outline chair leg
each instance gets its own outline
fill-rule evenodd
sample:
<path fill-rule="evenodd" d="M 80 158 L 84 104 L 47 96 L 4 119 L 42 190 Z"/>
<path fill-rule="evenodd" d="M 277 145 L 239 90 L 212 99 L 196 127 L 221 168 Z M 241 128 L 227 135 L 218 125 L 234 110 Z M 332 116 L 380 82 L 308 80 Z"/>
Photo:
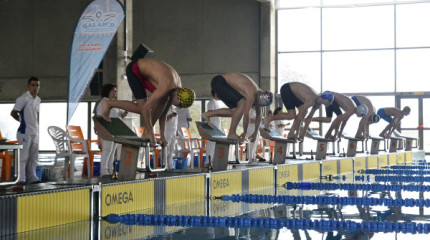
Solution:
<path fill-rule="evenodd" d="M 68 177 L 70 177 L 70 157 L 68 156 L 69 157 L 65 157 L 64 168 L 63 175 L 63 179 L 66 180 L 67 180 Z"/>
<path fill-rule="evenodd" d="M 1 172 L 0 181 L 9 181 L 11 180 L 12 162 L 12 156 L 8 155 L 4 155 L 2 158 L 2 168 Z"/>
<path fill-rule="evenodd" d="M 10 156 L 6 156 L 4 163 L 5 175 L 5 179 L 6 181 L 10 181 L 11 179 L 11 175 L 12 161 L 12 157 Z"/>
<path fill-rule="evenodd" d="M 200 155 L 199 153 L 200 157 L 200 166 L 198 167 L 202 168 L 204 166 L 203 159 L 203 150 L 200 150 Z"/>
<path fill-rule="evenodd" d="M 69 167 L 70 165 L 69 172 L 69 176 L 72 180 L 74 177 L 75 161 L 75 159 L 77 157 L 74 156 L 73 155 L 70 159 L 70 163 Z"/>
<path fill-rule="evenodd" d="M 85 177 L 85 172 L 87 168 L 87 164 L 88 160 L 85 156 L 83 163 L 82 172 L 81 176 L 84 177 Z"/>
<path fill-rule="evenodd" d="M 92 178 L 94 177 L 94 155 L 90 155 L 89 161 L 88 164 L 88 168 L 90 169 L 89 172 L 89 177 Z"/>
<path fill-rule="evenodd" d="M 90 178 L 93 178 L 93 165 L 94 167 L 93 160 L 93 156 L 90 155 L 89 158 L 90 159 L 84 158 L 82 173 L 82 177 L 86 176 L 85 175 L 86 168 L 87 169 L 89 169 L 88 172 L 87 176 Z"/>

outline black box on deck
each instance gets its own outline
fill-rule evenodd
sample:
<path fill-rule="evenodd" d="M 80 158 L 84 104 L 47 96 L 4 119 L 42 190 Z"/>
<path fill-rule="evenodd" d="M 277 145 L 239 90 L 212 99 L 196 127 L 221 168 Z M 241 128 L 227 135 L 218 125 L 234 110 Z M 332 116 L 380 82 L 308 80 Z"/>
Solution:
<path fill-rule="evenodd" d="M 155 52 L 144 44 L 142 42 L 137 49 L 136 49 L 131 58 L 131 61 L 136 61 L 141 58 L 147 57 L 154 53 Z"/>

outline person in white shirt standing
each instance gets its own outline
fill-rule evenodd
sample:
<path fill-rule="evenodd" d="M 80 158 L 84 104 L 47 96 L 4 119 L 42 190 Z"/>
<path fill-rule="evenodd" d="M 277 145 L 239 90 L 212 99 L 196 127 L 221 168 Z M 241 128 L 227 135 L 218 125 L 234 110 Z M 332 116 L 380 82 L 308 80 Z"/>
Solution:
<path fill-rule="evenodd" d="M 111 141 L 106 140 L 102 139 L 102 151 L 100 167 L 100 176 L 107 178 L 111 178 L 114 172 L 114 164 L 115 154 L 118 144 Z M 101 95 L 102 99 L 100 101 L 96 106 L 95 111 L 95 115 L 101 116 L 102 112 L 102 102 L 109 100 L 115 100 L 117 96 L 117 86 L 113 84 L 105 84 L 102 88 Z M 111 108 L 109 115 L 110 118 L 124 118 L 128 112 L 118 108 Z"/>
<path fill-rule="evenodd" d="M 165 134 L 165 136 L 168 142 L 167 147 L 167 170 L 173 170 L 173 156 L 175 152 L 177 143 L 177 131 L 178 119 L 176 111 L 177 110 L 175 107 L 171 106 L 168 111 L 166 115 Z"/>
<path fill-rule="evenodd" d="M 184 141 L 182 132 L 182 128 L 189 128 L 189 122 L 193 121 L 192 120 L 192 116 L 188 108 L 178 108 L 176 109 L 177 117 L 177 136 L 179 137 L 180 141 L 179 141 L 177 146 L 179 151 L 183 149 L 184 149 Z"/>
<path fill-rule="evenodd" d="M 220 109 L 222 105 L 221 106 L 222 102 L 219 99 L 216 93 L 212 90 L 211 93 L 213 97 L 208 103 L 207 108 L 208 111 L 212 111 Z M 207 141 L 207 145 L 206 160 L 205 165 L 209 164 L 209 157 L 212 161 L 214 155 L 215 147 L 215 142 L 209 141 Z M 221 130 L 221 117 L 211 117 L 210 119 L 210 123 L 217 128 Z"/>
<path fill-rule="evenodd" d="M 27 91 L 15 100 L 16 102 L 10 115 L 16 120 L 20 122 L 20 125 L 18 129 L 17 136 L 18 143 L 22 145 L 23 147 L 20 153 L 19 174 L 18 184 L 30 184 L 40 182 L 36 174 L 36 169 L 38 157 L 39 145 L 39 130 L 38 117 L 41 100 L 37 95 L 40 88 L 40 80 L 36 77 L 33 76 L 28 79 Z"/>
<path fill-rule="evenodd" d="M 193 121 L 192 120 L 192 116 L 189 109 L 187 108 L 178 108 L 176 109 L 177 117 L 177 122 L 178 120 L 177 129 L 180 133 L 181 132 L 181 128 L 189 128 L 189 122 Z"/>
<path fill-rule="evenodd" d="M 247 151 L 249 151 L 249 156 L 248 163 L 255 163 L 257 162 L 257 158 L 261 159 L 261 157 L 257 157 L 257 149 L 258 143 L 260 139 L 260 133 L 257 129 L 257 133 L 254 141 L 251 140 L 251 137 L 256 129 L 255 127 L 256 121 L 256 117 L 257 117 L 255 108 L 254 106 L 250 109 L 249 116 L 249 123 L 246 135 L 247 138 L 250 139 L 249 145 L 247 147 Z"/>

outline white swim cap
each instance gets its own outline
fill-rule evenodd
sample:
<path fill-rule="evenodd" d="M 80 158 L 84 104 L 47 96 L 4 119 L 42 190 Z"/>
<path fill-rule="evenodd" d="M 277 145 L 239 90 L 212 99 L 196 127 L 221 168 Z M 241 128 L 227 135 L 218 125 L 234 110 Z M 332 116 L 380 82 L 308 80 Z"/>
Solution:
<path fill-rule="evenodd" d="M 368 109 L 367 106 L 366 106 L 362 104 L 357 107 L 357 112 L 363 115 L 363 116 L 367 114 L 368 113 Z"/>

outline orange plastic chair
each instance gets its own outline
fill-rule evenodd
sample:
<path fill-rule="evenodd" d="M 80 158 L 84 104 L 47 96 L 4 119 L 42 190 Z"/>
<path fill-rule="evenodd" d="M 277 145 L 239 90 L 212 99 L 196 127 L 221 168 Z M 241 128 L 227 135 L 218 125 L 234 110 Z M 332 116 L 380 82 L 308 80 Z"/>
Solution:
<path fill-rule="evenodd" d="M 200 160 L 200 166 L 204 166 L 203 159 L 204 152 L 205 154 L 207 150 L 207 140 L 205 139 L 197 139 L 198 146 L 199 150 Z"/>
<path fill-rule="evenodd" d="M 5 151 L 0 151 L 0 158 L 2 161 L 2 168 L 0 177 L 0 181 L 9 181 L 11 180 L 12 164 L 13 155 L 9 154 L 7 150 L 3 150 Z M 0 140 L 5 141 L 2 136 L 0 130 Z"/>
<path fill-rule="evenodd" d="M 244 142 L 243 144 L 239 144 L 238 146 L 240 151 L 240 161 L 244 161 L 244 155 L 243 157 L 245 150 L 246 152 L 246 145 Z M 246 138 L 245 141 L 247 140 Z"/>
<path fill-rule="evenodd" d="M 268 140 L 271 154 L 271 160 L 273 161 L 274 156 L 274 152 L 275 144 L 277 142 L 270 140 Z"/>
<path fill-rule="evenodd" d="M 102 153 L 102 144 L 101 140 L 88 140 L 84 139 L 84 137 L 80 126 L 68 125 L 67 127 L 66 125 L 67 132 L 70 137 L 74 139 L 80 140 L 84 140 L 86 141 L 88 150 L 89 160 L 85 157 L 84 160 L 82 171 L 82 176 L 85 176 L 85 172 L 87 168 L 87 161 L 89 161 L 89 166 L 90 168 L 89 172 L 88 177 L 91 178 L 93 177 L 94 157 L 96 155 L 101 155 Z M 70 143 L 71 147 L 71 150 L 78 153 L 83 151 L 82 143 L 72 142 Z M 91 144 L 93 143 L 99 143 L 101 147 L 100 146 L 100 150 L 92 150 L 91 148 Z"/>

